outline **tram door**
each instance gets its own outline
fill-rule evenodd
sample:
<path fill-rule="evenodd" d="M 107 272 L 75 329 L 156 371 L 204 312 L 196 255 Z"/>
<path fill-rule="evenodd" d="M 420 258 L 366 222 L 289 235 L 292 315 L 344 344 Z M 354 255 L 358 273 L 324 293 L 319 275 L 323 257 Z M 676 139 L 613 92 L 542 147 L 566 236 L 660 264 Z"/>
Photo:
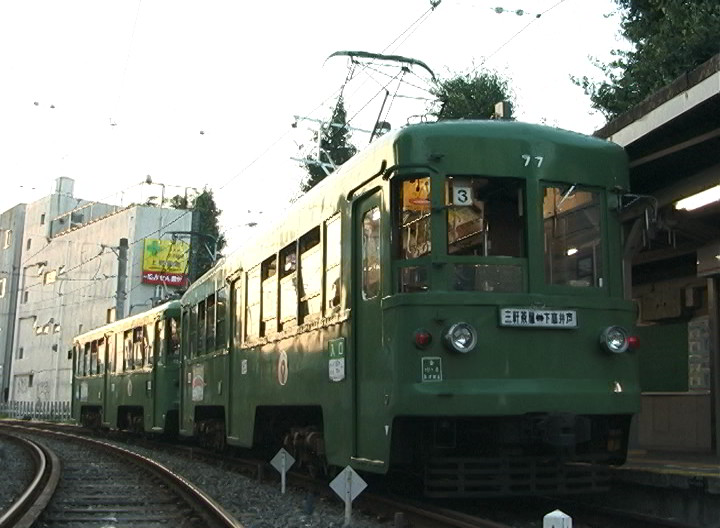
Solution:
<path fill-rule="evenodd" d="M 383 460 L 387 421 L 384 416 L 385 382 L 384 378 L 390 370 L 382 350 L 381 281 L 382 228 L 381 191 L 378 190 L 359 199 L 354 211 L 353 226 L 354 235 L 353 280 L 355 354 L 355 417 L 356 422 L 355 457 L 376 461 Z"/>

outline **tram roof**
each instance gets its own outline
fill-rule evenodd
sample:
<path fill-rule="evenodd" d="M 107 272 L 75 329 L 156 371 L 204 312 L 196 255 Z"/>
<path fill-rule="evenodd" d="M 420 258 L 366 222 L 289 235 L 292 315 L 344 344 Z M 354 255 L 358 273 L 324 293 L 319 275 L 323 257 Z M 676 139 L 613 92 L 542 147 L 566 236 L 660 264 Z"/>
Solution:
<path fill-rule="evenodd" d="M 180 307 L 180 300 L 172 300 L 140 313 L 106 324 L 78 335 L 73 338 L 73 343 L 80 341 L 87 341 L 101 336 L 110 331 L 123 331 L 133 327 L 140 321 L 145 320 L 155 320 L 166 311 L 175 310 L 179 313 Z"/>

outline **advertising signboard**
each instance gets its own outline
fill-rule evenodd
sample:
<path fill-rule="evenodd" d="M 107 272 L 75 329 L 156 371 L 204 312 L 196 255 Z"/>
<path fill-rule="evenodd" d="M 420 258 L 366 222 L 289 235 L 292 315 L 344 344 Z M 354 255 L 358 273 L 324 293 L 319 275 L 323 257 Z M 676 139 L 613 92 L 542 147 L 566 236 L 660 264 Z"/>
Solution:
<path fill-rule="evenodd" d="M 190 247 L 188 243 L 180 240 L 146 239 L 144 247 L 143 268 L 142 282 L 148 284 L 162 284 L 177 287 L 186 286 L 188 281 L 188 264 Z"/>

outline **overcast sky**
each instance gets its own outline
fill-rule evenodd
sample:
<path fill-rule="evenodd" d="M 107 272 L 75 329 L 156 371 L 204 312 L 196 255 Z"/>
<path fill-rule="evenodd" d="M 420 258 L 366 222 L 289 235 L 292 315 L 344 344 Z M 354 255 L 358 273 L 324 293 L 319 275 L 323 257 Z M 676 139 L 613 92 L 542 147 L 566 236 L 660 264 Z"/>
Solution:
<path fill-rule="evenodd" d="M 308 147 L 313 121 L 301 121 L 293 129 L 294 115 L 327 119 L 348 71 L 346 58 L 325 59 L 339 49 L 400 54 L 423 61 L 440 77 L 486 65 L 509 78 L 515 93 L 517 118 L 588 133 L 603 125 L 604 119 L 591 111 L 588 98 L 570 80 L 570 75 L 598 77 L 600 72 L 590 64 L 589 55 L 607 61 L 613 48 L 626 47 L 618 35 L 619 16 L 605 16 L 616 10 L 613 0 L 445 0 L 423 18 L 431 6 L 429 0 L 387 0 L 227 1 L 137 0 L 113 1 L 6 0 L 0 3 L 0 171 L 3 184 L 0 211 L 51 193 L 58 175 L 75 179 L 75 197 L 117 203 L 120 191 L 150 178 L 165 185 L 166 195 L 183 193 L 186 187 L 214 189 L 222 213 L 221 222 L 232 242 L 247 234 L 246 222 L 262 222 L 284 208 L 297 190 L 304 173 L 292 159 Z M 388 68 L 361 71 L 344 90 L 352 126 L 370 129 L 380 110 L 382 89 L 399 70 Z M 415 67 L 399 89 L 394 82 L 386 86 L 390 92 L 419 98 L 396 99 L 387 118 L 396 128 L 411 115 L 425 112 L 429 74 Z M 355 131 L 353 141 L 361 147 L 367 144 L 368 135 Z M 157 195 L 160 187 L 138 186 L 138 192 Z"/>

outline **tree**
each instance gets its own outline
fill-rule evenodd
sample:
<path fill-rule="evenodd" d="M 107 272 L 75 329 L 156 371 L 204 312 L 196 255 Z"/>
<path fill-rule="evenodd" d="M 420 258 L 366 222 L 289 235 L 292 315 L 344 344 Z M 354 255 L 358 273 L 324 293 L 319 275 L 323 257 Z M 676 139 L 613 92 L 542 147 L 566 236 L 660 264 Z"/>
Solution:
<path fill-rule="evenodd" d="M 181 209 L 185 210 L 190 208 L 189 200 L 186 194 L 185 196 L 179 195 L 174 195 L 169 201 L 170 207 L 177 209 Z"/>
<path fill-rule="evenodd" d="M 488 70 L 474 71 L 464 74 L 457 74 L 446 79 L 440 79 L 431 92 L 436 99 L 429 114 L 435 116 L 438 120 L 453 119 L 489 119 L 494 115 L 496 103 L 503 101 L 511 101 L 512 97 L 508 80 L 496 73 Z M 434 109 L 439 106 L 439 110 Z"/>
<path fill-rule="evenodd" d="M 634 46 L 631 51 L 615 50 L 611 53 L 616 58 L 607 64 L 597 63 L 607 79 L 596 83 L 586 77 L 573 79 L 591 98 L 592 106 L 610 119 L 629 109 L 657 90 L 670 83 L 684 73 L 700 65 L 718 52 L 720 39 L 720 4 L 715 0 L 615 0 L 619 7 L 622 18 L 621 33 Z"/>
<path fill-rule="evenodd" d="M 313 140 L 316 145 L 319 141 L 318 157 L 306 156 L 303 165 L 309 175 L 301 184 L 302 191 L 306 192 L 316 185 L 337 168 L 352 157 L 357 152 L 357 148 L 351 144 L 349 138 L 350 134 L 347 125 L 347 115 L 342 96 L 340 97 L 333 112 L 330 122 L 322 126 L 320 131 L 315 134 Z"/>
<path fill-rule="evenodd" d="M 219 217 L 222 211 L 218 209 L 214 199 L 213 191 L 206 188 L 201 193 L 190 199 L 186 196 L 176 195 L 170 199 L 170 205 L 177 209 L 192 209 L 193 213 L 192 225 L 191 246 L 189 260 L 189 278 L 192 283 L 213 266 L 215 258 L 220 256 L 222 250 L 226 245 L 225 235 L 219 233 Z"/>
<path fill-rule="evenodd" d="M 193 214 L 192 231 L 201 235 L 193 234 L 192 239 L 190 259 L 190 282 L 194 281 L 210 269 L 226 244 L 225 236 L 220 233 L 218 220 L 222 211 L 218 209 L 214 199 L 213 191 L 206 188 L 193 199 Z"/>

